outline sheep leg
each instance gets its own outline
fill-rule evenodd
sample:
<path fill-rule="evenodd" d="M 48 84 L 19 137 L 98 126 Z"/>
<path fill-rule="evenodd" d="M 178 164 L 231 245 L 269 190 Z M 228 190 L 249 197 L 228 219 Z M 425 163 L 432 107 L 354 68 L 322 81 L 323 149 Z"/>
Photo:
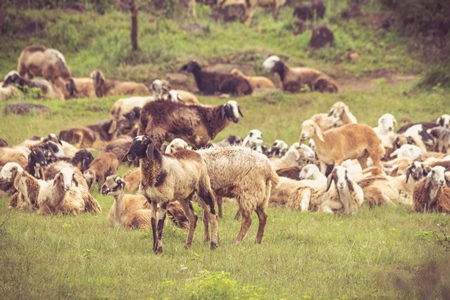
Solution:
<path fill-rule="evenodd" d="M 342 203 L 328 200 L 329 201 L 325 201 L 320 207 L 320 211 L 327 213 L 334 213 L 334 211 L 342 209 Z"/>
<path fill-rule="evenodd" d="M 223 198 L 220 196 L 216 196 L 218 209 L 218 216 L 221 218 L 223 218 Z"/>
<path fill-rule="evenodd" d="M 189 198 L 182 201 L 179 201 L 187 218 L 189 222 L 189 229 L 187 239 L 184 248 L 186 249 L 190 249 L 192 245 L 192 242 L 197 222 L 197 217 L 194 212 L 191 208 L 190 202 L 190 198 Z"/>
<path fill-rule="evenodd" d="M 202 219 L 204 227 L 204 242 L 208 242 L 210 241 L 209 226 L 209 221 L 208 212 L 204 209 L 202 209 Z"/>
<path fill-rule="evenodd" d="M 265 209 L 260 206 L 256 208 L 256 213 L 258 217 L 259 221 L 259 225 L 257 234 L 256 238 L 255 243 L 261 244 L 263 235 L 264 235 L 264 232 L 267 221 L 268 216 L 266 212 L 265 213 Z"/>
<path fill-rule="evenodd" d="M 163 230 L 165 222 L 167 205 L 169 203 L 162 203 L 160 206 L 157 216 L 158 223 L 157 224 L 157 243 L 158 247 L 156 249 L 156 254 L 164 252 L 163 251 L 162 240 Z"/>
<path fill-rule="evenodd" d="M 241 243 L 247 232 L 252 222 L 251 216 L 249 211 L 241 211 L 242 218 L 241 227 L 235 242 L 235 245 L 237 245 Z"/>
<path fill-rule="evenodd" d="M 241 215 L 241 213 L 240 209 L 238 209 L 235 215 L 234 220 L 238 221 Z"/>
<path fill-rule="evenodd" d="M 367 167 L 367 160 L 369 156 L 369 154 L 366 149 L 361 157 L 357 158 L 358 161 L 361 166 L 362 170 L 366 169 Z M 381 168 L 381 165 L 378 166 L 376 166 Z M 381 159 L 378 159 L 378 163 L 380 160 Z"/>
<path fill-rule="evenodd" d="M 212 191 L 210 185 L 209 179 L 205 176 L 202 181 L 200 185 L 199 191 L 198 193 L 201 200 L 200 202 L 204 212 L 209 216 L 205 219 L 208 220 L 211 226 L 211 237 L 210 248 L 215 250 L 218 246 L 218 227 L 217 218 L 215 212 L 214 204 L 216 201 L 215 196 Z"/>
<path fill-rule="evenodd" d="M 309 209 L 311 197 L 311 190 L 309 189 L 305 189 L 302 194 L 301 201 L 300 205 L 301 211 L 306 211 Z"/>
<path fill-rule="evenodd" d="M 153 250 L 155 254 L 160 253 L 159 251 L 158 253 L 159 248 L 157 234 L 156 235 L 157 230 L 156 226 L 157 208 L 158 210 L 157 204 L 155 201 L 151 201 L 153 200 L 147 198 L 147 201 L 150 202 L 151 206 L 151 218 L 150 220 L 152 229 L 153 239 Z M 162 246 L 160 249 L 162 253 Z"/>

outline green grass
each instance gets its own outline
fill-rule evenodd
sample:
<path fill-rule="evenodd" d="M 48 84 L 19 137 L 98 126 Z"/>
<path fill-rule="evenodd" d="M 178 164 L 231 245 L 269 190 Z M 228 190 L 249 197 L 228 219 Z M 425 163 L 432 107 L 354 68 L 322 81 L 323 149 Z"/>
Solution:
<path fill-rule="evenodd" d="M 253 223 L 241 246 L 233 245 L 241 223 L 232 220 L 238 206 L 232 202 L 224 205 L 224 218 L 219 220 L 220 247 L 213 252 L 203 241 L 203 227 L 199 222 L 191 251 L 183 249 L 186 233 L 167 222 L 164 233 L 164 254 L 156 255 L 151 251 L 152 237 L 148 231 L 109 230 L 107 218 L 113 199 L 91 191 L 104 210 L 100 215 L 60 216 L 45 217 L 8 209 L 8 198 L 2 194 L 0 202 L 0 294 L 3 299 L 325 299 L 445 299 L 450 285 L 449 244 L 446 234 L 450 232 L 448 216 L 437 214 L 416 214 L 408 206 L 367 208 L 363 206 L 358 214 L 350 216 L 327 215 L 311 212 L 301 213 L 278 207 L 268 207 L 269 219 L 262 245 L 254 245 L 258 219 L 253 215 Z M 201 33 L 189 33 L 180 28 L 191 20 L 161 18 L 141 12 L 139 16 L 139 52 L 132 53 L 129 38 L 129 14 L 108 10 L 101 16 L 92 11 L 84 15 L 65 14 L 60 11 L 4 9 L 10 14 L 1 31 L 0 69 L 3 75 L 16 67 L 18 55 L 23 47 L 36 43 L 59 49 L 65 56 L 71 70 L 76 77 L 88 76 L 93 69 L 101 69 L 107 77 L 149 83 L 155 78 L 165 78 L 165 74 L 175 72 L 190 59 L 196 59 L 204 65 L 219 63 L 236 63 L 252 66 L 257 74 L 272 76 L 260 67 L 265 55 L 278 54 L 289 56 L 288 64 L 311 66 L 331 74 L 342 87 L 337 94 L 304 93 L 286 94 L 278 91 L 237 98 L 244 116 L 238 124 L 231 124 L 215 138 L 216 142 L 234 133 L 244 138 L 251 129 L 261 129 L 266 144 L 280 138 L 289 144 L 298 141 L 302 122 L 316 113 L 327 112 L 337 100 L 345 102 L 360 123 L 376 126 L 379 117 L 389 111 L 399 120 L 408 115 L 413 122 L 435 119 L 448 111 L 448 91 L 436 83 L 432 89 L 417 88 L 423 74 L 435 72 L 434 78 L 441 76 L 443 68 L 428 70 L 411 46 L 413 42 L 394 33 L 377 29 L 370 21 L 370 16 L 381 11 L 376 1 L 366 1 L 362 10 L 368 17 L 343 22 L 338 16 L 348 2 L 327 0 L 327 17 L 322 21 L 335 32 L 335 46 L 316 51 L 307 48 L 310 31 L 297 35 L 291 34 L 292 7 L 282 8 L 279 23 L 274 23 L 270 14 L 259 8 L 250 27 L 237 23 L 215 23 L 208 18 L 210 7 L 197 5 L 198 22 L 207 28 Z M 18 97 L 0 103 L 0 136 L 13 146 L 34 135 L 44 136 L 77 125 L 93 124 L 109 117 L 109 108 L 119 97 L 62 101 Z M 4 106 L 25 101 L 48 106 L 52 111 L 44 115 L 37 113 L 21 116 L 2 114 Z M 28 39 L 13 34 L 25 23 L 34 18 L 46 25 L 44 31 Z M 227 99 L 199 96 L 200 102 L 213 105 L 223 104 Z M 360 53 L 360 58 L 352 62 L 345 56 L 349 50 Z M 413 80 L 401 81 L 395 77 L 412 75 Z M 119 172 L 122 176 L 129 168 L 121 165 Z M 193 87 L 192 74 L 186 85 Z"/>

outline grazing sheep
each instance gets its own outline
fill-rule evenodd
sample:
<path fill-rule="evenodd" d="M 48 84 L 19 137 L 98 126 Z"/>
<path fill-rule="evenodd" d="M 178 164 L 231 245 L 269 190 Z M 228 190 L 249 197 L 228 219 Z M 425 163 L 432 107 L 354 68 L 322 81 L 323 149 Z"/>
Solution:
<path fill-rule="evenodd" d="M 117 157 L 113 153 L 109 152 L 101 152 L 98 157 L 93 160 L 90 165 L 88 169 L 84 171 L 83 175 L 88 185 L 89 189 L 90 189 L 94 182 L 98 183 L 99 187 L 99 192 L 104 182 L 106 177 L 110 175 L 116 174 L 119 165 L 119 161 Z"/>
<path fill-rule="evenodd" d="M 393 177 L 391 176 L 377 176 L 367 177 L 357 182 L 362 187 L 364 194 L 364 201 L 370 208 L 377 206 L 386 204 L 395 205 L 401 204 L 412 205 L 413 201 L 412 196 L 415 183 L 423 177 L 425 172 L 423 166 L 420 162 L 413 162 L 408 167 L 405 174 Z"/>
<path fill-rule="evenodd" d="M 263 66 L 271 69 L 271 72 L 278 73 L 282 82 L 283 90 L 292 93 L 299 93 L 304 85 L 308 85 L 310 91 L 315 91 L 335 93 L 338 92 L 338 85 L 332 78 L 320 71 L 310 68 L 301 67 L 295 68 L 290 68 L 280 60 L 280 58 L 276 56 L 271 56 L 263 62 Z"/>
<path fill-rule="evenodd" d="M 120 95 L 146 95 L 149 93 L 148 89 L 144 84 L 133 82 L 123 82 L 118 80 L 106 79 L 101 71 L 95 70 L 89 75 L 93 80 L 95 91 L 97 97 L 111 96 Z"/>
<path fill-rule="evenodd" d="M 413 195 L 413 210 L 417 212 L 430 212 L 434 211 L 446 213 L 450 213 L 450 189 L 445 174 L 445 168 L 442 166 L 434 166 L 426 177 L 415 184 Z"/>
<path fill-rule="evenodd" d="M 139 158 L 141 174 L 140 193 L 144 195 L 151 204 L 151 208 L 152 212 L 151 221 L 153 236 L 153 251 L 157 254 L 163 252 L 162 239 L 163 229 L 167 206 L 169 202 L 176 201 L 180 203 L 189 222 L 189 231 L 185 246 L 187 248 L 191 248 L 194 233 L 196 225 L 197 219 L 191 204 L 191 201 L 194 195 L 198 196 L 197 202 L 203 208 L 204 223 L 210 223 L 212 230 L 210 248 L 214 249 L 218 247 L 217 221 L 214 208 L 215 197 L 210 185 L 210 179 L 205 162 L 200 154 L 190 150 L 180 150 L 170 155 L 162 154 L 150 138 L 144 135 L 140 135 L 135 138 L 128 152 L 124 158 L 133 161 Z"/>
<path fill-rule="evenodd" d="M 222 8 L 226 6 L 242 4 L 244 8 L 245 12 L 243 19 L 243 22 L 248 25 L 250 25 L 251 20 L 254 13 L 257 7 L 273 7 L 273 15 L 274 21 L 277 21 L 280 7 L 285 4 L 286 0 L 218 0 L 218 7 Z"/>
<path fill-rule="evenodd" d="M 147 134 L 154 142 L 156 146 L 159 150 L 164 141 L 170 141 L 177 137 L 182 139 L 187 142 L 194 148 L 198 149 L 206 146 L 214 139 L 217 134 L 232 122 L 238 123 L 241 112 L 237 102 L 233 100 L 228 101 L 226 104 L 213 107 L 207 107 L 195 105 L 189 106 L 175 102 L 159 100 L 160 101 L 149 102 L 142 108 L 141 113 L 138 134 Z"/>
<path fill-rule="evenodd" d="M 276 87 L 274 83 L 268 78 L 263 76 L 249 76 L 245 75 L 242 71 L 236 68 L 235 68 L 230 71 L 231 74 L 239 76 L 247 80 L 250 84 L 253 90 L 262 89 L 275 89 Z"/>
<path fill-rule="evenodd" d="M 210 148 L 197 151 L 206 162 L 209 175 L 211 182 L 211 186 L 217 197 L 224 197 L 235 198 L 239 206 L 239 211 L 242 216 L 242 221 L 240 231 L 234 243 L 240 244 L 245 236 L 252 222 L 251 215 L 254 210 L 259 218 L 259 226 L 255 242 L 261 244 L 267 219 L 266 207 L 268 203 L 272 188 L 278 184 L 279 178 L 272 169 L 267 158 L 262 154 L 255 152 L 248 148 L 233 146 L 229 146 L 224 148 L 218 149 Z"/>
<path fill-rule="evenodd" d="M 21 78 L 27 75 L 30 80 L 37 76 L 41 76 L 50 81 L 58 87 L 61 93 L 66 89 L 65 85 L 69 84 L 69 91 L 74 89 L 74 80 L 71 80 L 71 74 L 68 68 L 64 57 L 61 52 L 55 49 L 47 48 L 46 47 L 33 45 L 24 48 L 19 57 L 17 71 Z M 73 96 L 72 94 L 68 96 Z"/>
<path fill-rule="evenodd" d="M 111 175 L 106 178 L 104 183 L 101 187 L 101 192 L 103 196 L 110 195 L 114 196 L 114 201 L 108 215 L 108 219 L 110 223 L 110 228 L 117 227 L 124 227 L 127 229 L 142 229 L 147 230 L 150 224 L 151 212 L 150 204 L 143 195 L 138 195 L 124 194 L 126 183 L 119 175 Z M 188 229 L 188 222 L 184 215 L 181 207 L 178 202 L 170 202 L 167 209 L 169 215 L 174 223 L 179 227 L 184 229 Z M 181 219 L 177 219 L 181 216 Z"/>
<path fill-rule="evenodd" d="M 381 168 L 381 157 L 384 155 L 385 151 L 380 140 L 372 128 L 365 124 L 348 124 L 338 128 L 331 129 L 323 133 L 316 123 L 310 120 L 307 120 L 302 123 L 302 130 L 300 136 L 300 143 L 309 138 L 313 139 L 316 147 L 316 153 L 321 165 L 321 170 L 324 174 L 326 170 L 326 165 L 340 166 L 346 159 L 357 159 L 362 169 L 367 168 L 367 158 L 370 157 L 372 159 L 374 166 Z"/>
<path fill-rule="evenodd" d="M 314 160 L 316 155 L 314 151 L 308 146 L 301 143 L 294 143 L 289 149 L 283 157 L 279 158 L 275 157 L 270 157 L 269 161 L 273 168 L 276 170 L 293 166 L 297 166 L 302 160 Z"/>
<path fill-rule="evenodd" d="M 11 71 L 4 77 L 3 87 L 6 87 L 11 84 L 16 84 L 18 89 L 26 94 L 28 88 L 38 88 L 41 90 L 43 95 L 47 95 L 53 98 L 61 100 L 65 100 L 63 92 L 52 83 L 46 80 L 30 79 L 26 79 L 22 77 L 15 71 Z"/>
<path fill-rule="evenodd" d="M 191 61 L 182 67 L 180 71 L 185 71 L 193 73 L 196 83 L 200 93 L 207 95 L 214 95 L 216 91 L 225 94 L 230 94 L 235 96 L 239 96 L 248 95 L 252 93 L 252 88 L 249 82 L 245 79 L 239 76 L 231 74 L 223 73 L 211 72 L 203 71 L 200 66 L 196 61 Z"/>

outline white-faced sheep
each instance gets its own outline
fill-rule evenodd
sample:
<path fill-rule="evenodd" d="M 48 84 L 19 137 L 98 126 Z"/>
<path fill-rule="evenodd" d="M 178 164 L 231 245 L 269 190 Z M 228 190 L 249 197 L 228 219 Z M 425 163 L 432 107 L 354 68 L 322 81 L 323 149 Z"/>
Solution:
<path fill-rule="evenodd" d="M 270 56 L 263 64 L 263 66 L 267 67 L 272 71 L 270 72 L 278 73 L 282 82 L 283 90 L 288 92 L 295 93 L 300 92 L 303 86 L 307 85 L 311 91 L 315 91 L 335 93 L 338 92 L 338 85 L 331 77 L 322 72 L 315 69 L 303 67 L 291 68 L 282 62 L 278 56 Z"/>
<path fill-rule="evenodd" d="M 114 201 L 109 212 L 108 217 L 110 224 L 110 228 L 117 227 L 123 227 L 127 229 L 142 229 L 147 230 L 150 224 L 151 212 L 150 204 L 143 195 L 124 194 L 126 183 L 119 175 L 109 175 L 100 189 L 103 196 L 110 195 L 114 197 Z M 177 226 L 184 229 L 188 229 L 188 224 L 181 207 L 178 202 L 170 202 L 167 209 L 169 215 Z"/>
<path fill-rule="evenodd" d="M 190 146 L 183 140 L 179 138 L 175 138 L 168 144 L 165 150 L 165 153 L 168 154 L 172 154 L 181 149 L 185 149 L 192 150 Z"/>
<path fill-rule="evenodd" d="M 67 66 L 64 56 L 58 50 L 34 45 L 33 46 L 29 46 L 23 49 L 19 57 L 17 70 L 19 75 L 23 77 L 27 74 L 29 79 L 33 79 L 35 77 L 41 76 L 55 84 L 61 92 L 66 90 L 65 84 L 72 86 L 68 89 L 73 89 L 74 83 L 71 79 L 71 74 Z"/>
<path fill-rule="evenodd" d="M 88 169 L 84 171 L 83 175 L 90 189 L 94 183 L 98 183 L 99 187 L 99 192 L 104 182 L 106 177 L 110 175 L 116 174 L 119 165 L 119 161 L 117 157 L 113 153 L 109 152 L 101 152 L 98 157 L 93 160 L 90 165 Z"/>
<path fill-rule="evenodd" d="M 222 8 L 226 6 L 241 4 L 243 5 L 245 12 L 243 19 L 243 22 L 248 25 L 250 24 L 253 15 L 257 7 L 273 7 L 273 15 L 274 21 L 277 21 L 280 7 L 283 6 L 286 0 L 218 0 L 218 6 Z"/>
<path fill-rule="evenodd" d="M 280 158 L 284 156 L 289 149 L 289 147 L 286 142 L 285 142 L 282 140 L 275 140 L 269 148 L 267 152 L 267 155 L 270 159 L 270 157 L 276 157 Z"/>
<path fill-rule="evenodd" d="M 78 185 L 83 187 L 84 189 L 88 190 L 88 185 L 82 173 L 79 168 L 75 166 L 68 162 L 62 160 L 54 163 L 49 164 L 45 169 L 44 172 L 44 177 L 46 180 L 50 180 L 55 178 L 58 173 L 64 168 L 72 168 L 72 169 L 74 173 L 75 179 L 78 183 Z"/>
<path fill-rule="evenodd" d="M 305 161 L 314 160 L 316 155 L 314 151 L 308 146 L 301 143 L 295 142 L 289 149 L 284 156 L 280 158 L 276 157 L 271 157 L 269 160 L 272 167 L 276 170 L 293 166 L 298 166 L 301 161 Z"/>
<path fill-rule="evenodd" d="M 217 134 L 232 122 L 238 123 L 239 119 L 239 115 L 242 115 L 237 102 L 233 100 L 228 101 L 226 104 L 213 107 L 207 107 L 195 105 L 189 106 L 175 102 L 159 100 L 160 101 L 149 102 L 142 108 L 140 117 L 139 134 L 146 134 L 152 139 L 159 150 L 164 141 L 170 141 L 177 137 L 182 139 L 187 142 L 193 147 L 197 149 L 207 146 L 213 140 Z"/>
<path fill-rule="evenodd" d="M 151 224 L 153 235 L 153 252 L 160 253 L 163 251 L 162 238 L 165 216 L 168 203 L 172 201 L 178 201 L 181 205 L 185 214 L 189 221 L 189 231 L 185 246 L 187 248 L 191 247 L 197 219 L 191 204 L 191 201 L 194 195 L 198 196 L 197 201 L 203 210 L 204 218 L 204 222 L 209 222 L 212 229 L 210 248 L 215 249 L 218 245 L 218 227 L 214 206 L 215 197 L 210 184 L 210 180 L 206 164 L 201 155 L 192 150 L 180 150 L 170 155 L 163 154 L 148 136 L 142 135 L 135 138 L 125 158 L 129 161 L 133 161 L 139 158 L 141 174 L 140 193 L 144 195 L 151 204 L 152 213 L 151 220 Z"/>
<path fill-rule="evenodd" d="M 276 87 L 274 83 L 268 78 L 263 76 L 250 76 L 246 75 L 240 70 L 236 68 L 235 68 L 230 71 L 230 73 L 241 77 L 245 79 L 249 82 L 251 86 L 254 91 L 258 89 L 260 90 L 267 89 L 275 89 Z"/>
<path fill-rule="evenodd" d="M 316 165 L 312 164 L 308 164 L 304 166 L 300 172 L 299 177 L 300 180 L 305 180 L 303 179 L 309 180 L 326 181 L 327 177 L 322 173 L 321 173 L 319 169 Z"/>
<path fill-rule="evenodd" d="M 224 94 L 230 94 L 235 96 L 239 96 L 248 95 L 252 93 L 252 88 L 247 80 L 239 76 L 231 74 L 214 72 L 209 72 L 202 70 L 199 64 L 195 61 L 191 61 L 182 67 L 180 71 L 185 71 L 193 73 L 196 83 L 200 93 L 207 95 L 213 95 L 217 92 Z"/>
<path fill-rule="evenodd" d="M 89 75 L 93 80 L 95 90 L 97 97 L 111 96 L 118 95 L 148 95 L 149 92 L 147 87 L 143 83 L 129 82 L 125 82 L 117 80 L 106 79 L 102 72 L 95 70 Z"/>
<path fill-rule="evenodd" d="M 242 147 L 247 147 L 260 153 L 263 153 L 262 145 L 263 146 L 262 132 L 256 129 L 252 129 L 249 133 L 244 139 L 242 143 Z"/>
<path fill-rule="evenodd" d="M 46 80 L 40 79 L 26 79 L 22 77 L 15 71 L 11 71 L 6 75 L 4 79 L 3 86 L 6 87 L 11 84 L 16 84 L 19 90 L 26 93 L 28 90 L 28 88 L 36 88 L 40 89 L 43 95 L 47 95 L 52 98 L 63 100 L 65 99 L 63 92 L 52 83 Z"/>
<path fill-rule="evenodd" d="M 415 184 L 413 195 L 413 210 L 417 212 L 430 212 L 434 211 L 446 213 L 450 213 L 450 187 L 445 175 L 445 168 L 441 166 L 434 166 L 426 177 Z"/>
<path fill-rule="evenodd" d="M 450 115 L 448 114 L 444 114 L 436 120 L 437 125 L 445 128 L 450 129 Z"/>
<path fill-rule="evenodd" d="M 372 176 L 363 179 L 357 182 L 362 188 L 364 192 L 364 202 L 370 207 L 388 204 L 393 205 L 403 204 L 412 205 L 413 201 L 412 197 L 413 195 L 413 190 L 416 182 L 424 176 L 425 171 L 422 164 L 418 162 L 413 162 L 408 167 L 404 175 L 394 176 Z"/>
<path fill-rule="evenodd" d="M 192 93 L 187 91 L 181 90 L 170 90 L 167 96 L 167 100 L 174 101 L 182 101 L 184 104 L 189 105 L 199 105 L 200 103 L 196 96 Z"/>
<path fill-rule="evenodd" d="M 380 139 L 371 127 L 365 124 L 348 124 L 338 128 L 331 129 L 323 133 L 316 123 L 311 120 L 307 120 L 302 123 L 302 130 L 300 136 L 300 143 L 309 138 L 313 139 L 316 147 L 316 152 L 321 164 L 321 172 L 325 173 L 327 165 L 340 166 L 346 159 L 357 159 L 362 169 L 367 168 L 367 160 L 369 157 L 372 159 L 374 166 L 381 168 L 381 159 L 385 152 Z"/>
<path fill-rule="evenodd" d="M 267 219 L 266 209 L 270 196 L 272 187 L 274 187 L 278 184 L 279 178 L 272 169 L 267 158 L 262 154 L 255 152 L 248 148 L 231 146 L 220 149 L 216 149 L 210 148 L 197 151 L 206 162 L 212 188 L 218 197 L 224 197 L 235 198 L 239 206 L 239 210 L 242 216 L 242 220 L 241 227 L 235 242 L 237 244 L 241 243 L 247 232 L 252 222 L 251 215 L 254 210 L 259 218 L 259 225 L 255 242 L 261 244 Z"/>

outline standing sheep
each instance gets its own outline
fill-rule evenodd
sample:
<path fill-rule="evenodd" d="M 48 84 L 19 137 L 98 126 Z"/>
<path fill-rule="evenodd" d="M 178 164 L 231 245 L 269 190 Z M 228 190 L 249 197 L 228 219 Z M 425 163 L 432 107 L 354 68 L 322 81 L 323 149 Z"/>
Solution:
<path fill-rule="evenodd" d="M 164 141 L 170 142 L 177 137 L 182 139 L 197 149 L 207 146 L 216 136 L 216 135 L 232 122 L 238 123 L 241 112 L 237 102 L 231 99 L 223 105 L 212 107 L 207 107 L 196 105 L 189 106 L 171 101 L 157 100 L 159 101 L 149 102 L 142 108 L 140 114 L 139 134 L 146 134 L 152 139 L 159 150 Z"/>
<path fill-rule="evenodd" d="M 325 173 L 327 164 L 336 166 L 341 165 L 346 159 L 357 159 L 362 169 L 367 168 L 367 160 L 370 156 L 374 165 L 382 170 L 381 161 L 381 157 L 384 155 L 385 151 L 381 141 L 371 127 L 365 124 L 349 124 L 323 132 L 313 120 L 307 120 L 302 123 L 302 129 L 300 139 L 301 144 L 308 138 L 313 139 L 316 149 L 316 153 L 321 165 L 321 171 Z"/>

